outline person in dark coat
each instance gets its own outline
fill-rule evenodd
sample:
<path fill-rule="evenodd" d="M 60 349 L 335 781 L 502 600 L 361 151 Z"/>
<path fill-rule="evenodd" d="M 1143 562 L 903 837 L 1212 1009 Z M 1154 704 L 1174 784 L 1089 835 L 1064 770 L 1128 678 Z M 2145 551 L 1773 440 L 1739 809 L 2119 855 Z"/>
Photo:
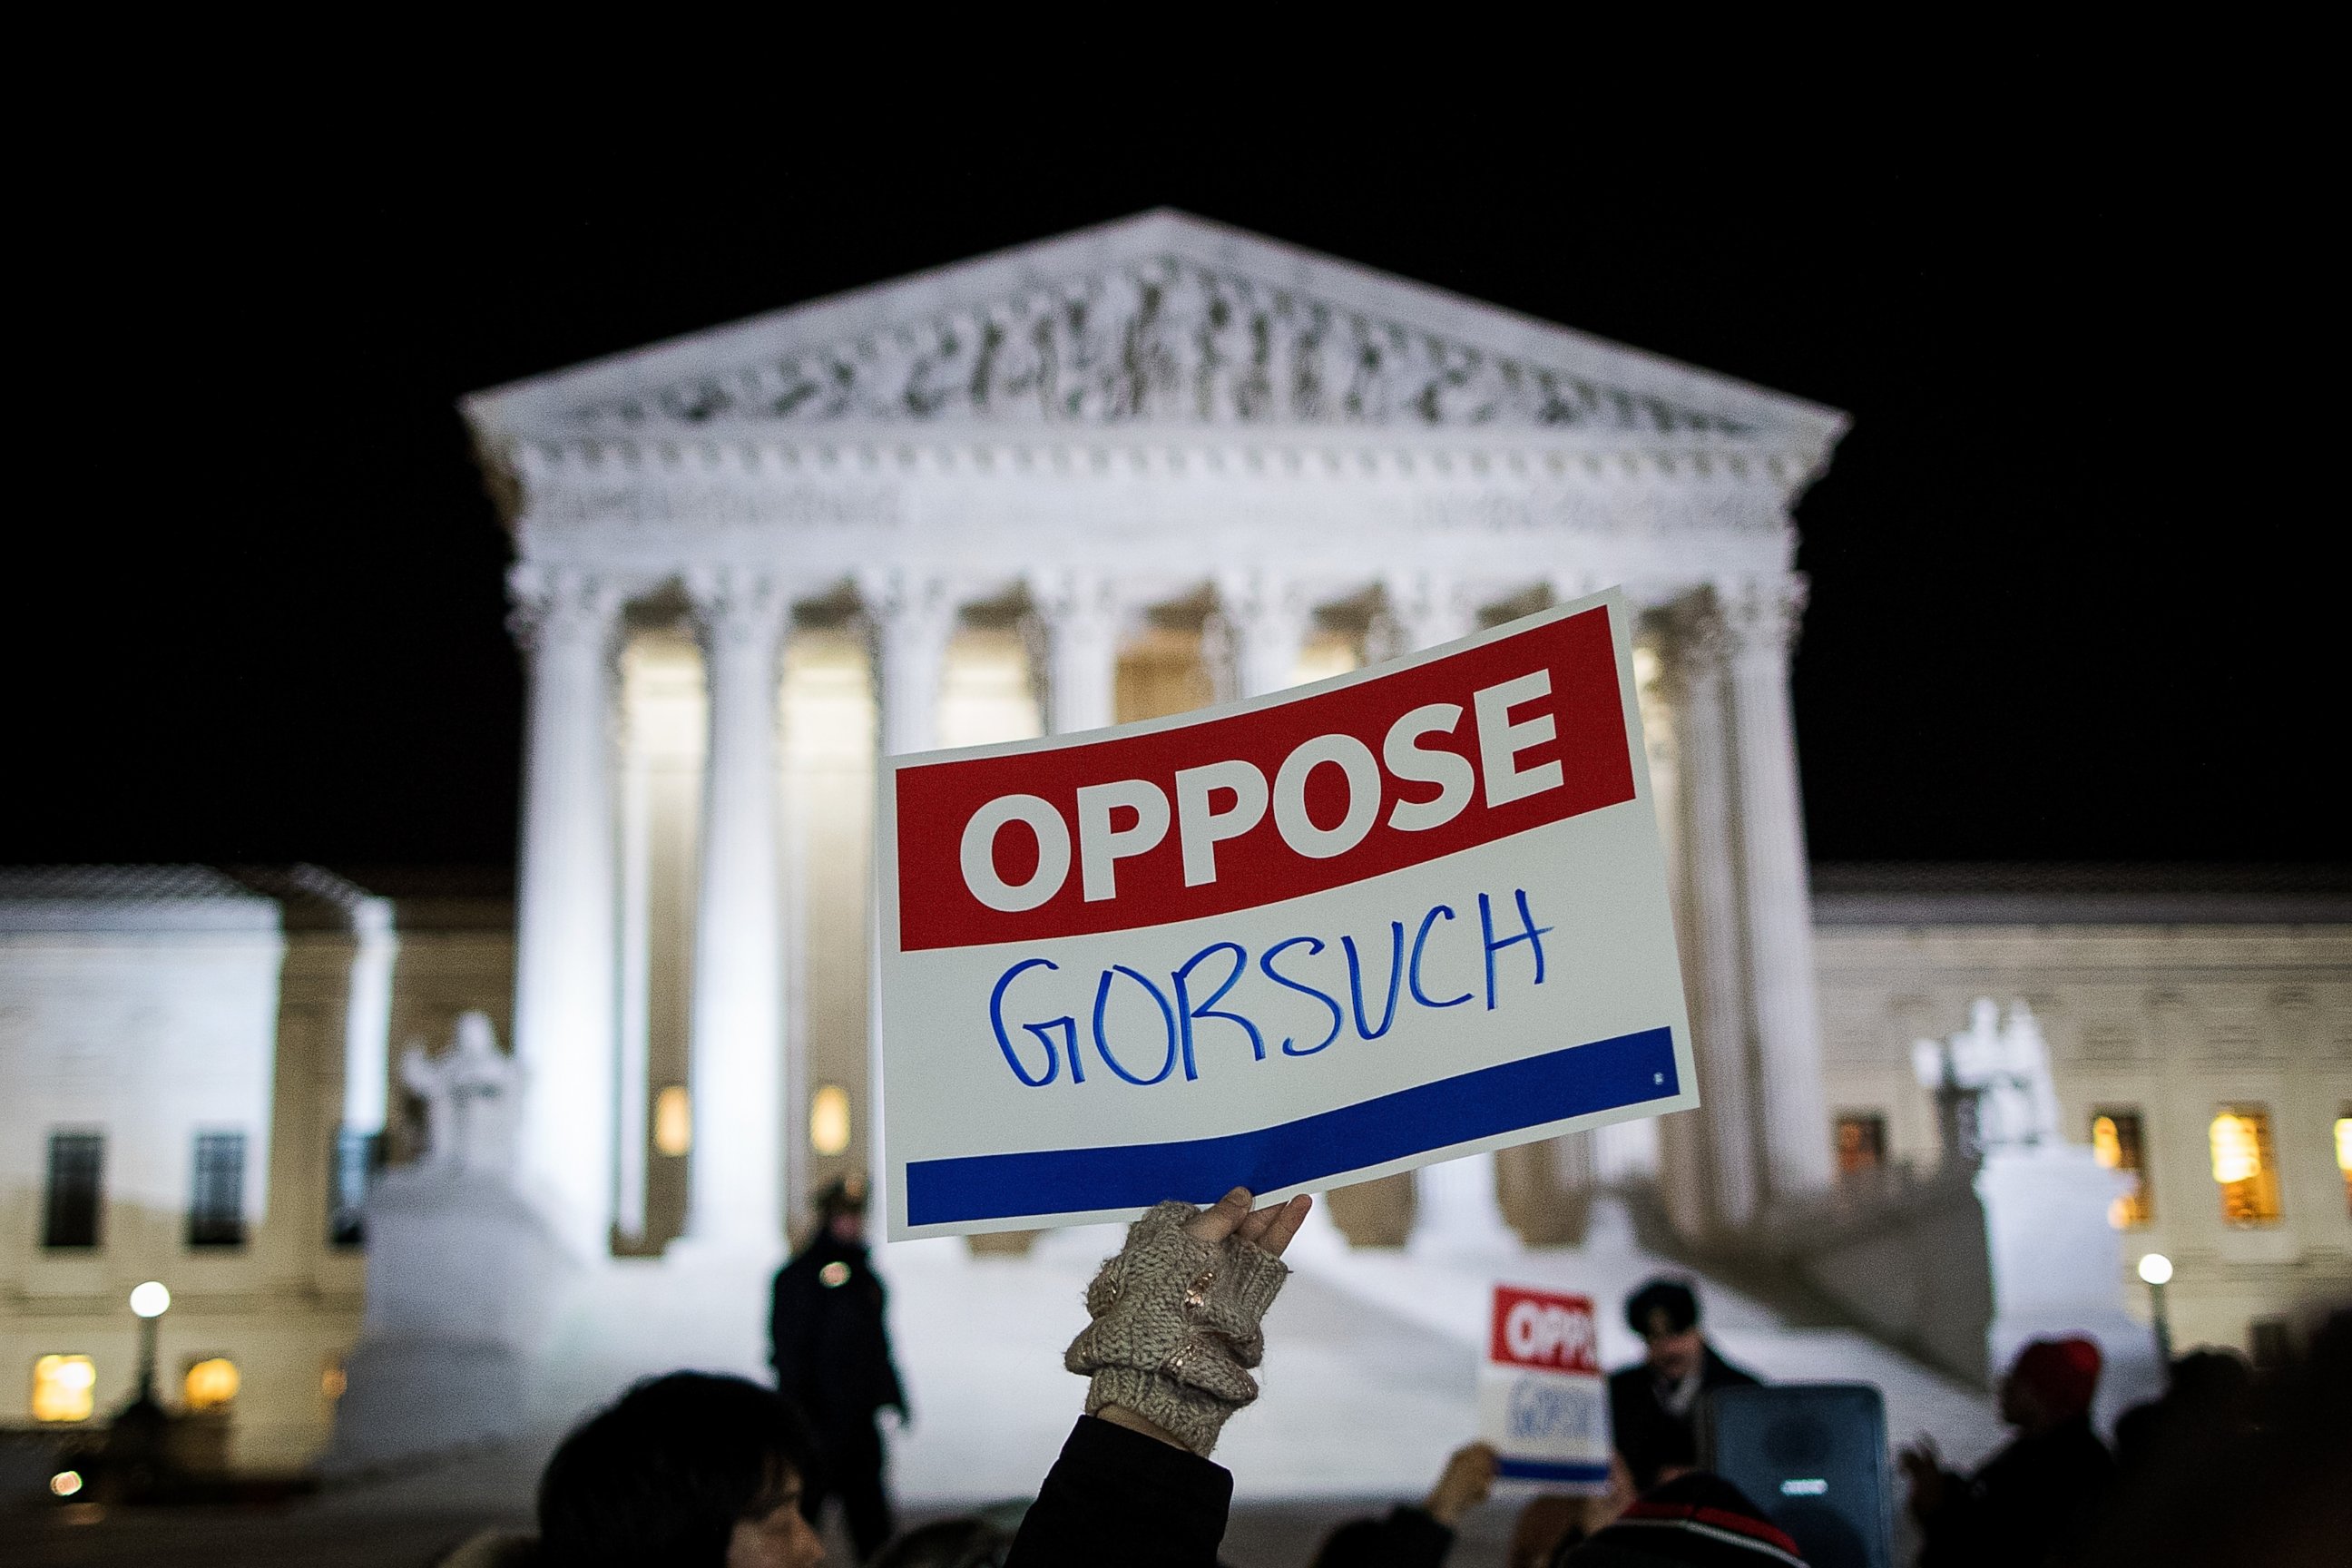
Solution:
<path fill-rule="evenodd" d="M 1923 1532 L 1919 1568 L 1960 1568 L 1979 1564 L 2021 1568 L 2073 1562 L 2083 1552 L 2115 1481 L 2115 1461 L 2090 1425 L 2089 1414 L 2101 1365 L 2099 1348 L 2086 1338 L 2032 1341 L 2021 1351 L 2000 1387 L 2000 1414 L 2020 1435 L 1965 1479 L 1943 1467 L 1932 1443 L 1924 1438 L 1897 1456 L 1909 1483 L 1909 1506 Z"/>
<path fill-rule="evenodd" d="M 1644 1362 L 1612 1373 L 1608 1384 L 1614 1445 L 1632 1477 L 1633 1489 L 1643 1492 L 1697 1466 L 1695 1422 L 1704 1395 L 1718 1388 L 1758 1384 L 1759 1378 L 1722 1358 L 1701 1334 L 1699 1305 L 1688 1283 L 1663 1277 L 1646 1282 L 1626 1300 L 1625 1320 L 1644 1342 Z"/>
<path fill-rule="evenodd" d="M 817 1437 L 820 1462 L 802 1490 L 801 1508 L 812 1525 L 819 1525 L 826 1499 L 839 1496 L 859 1560 L 870 1560 L 894 1533 L 894 1515 L 884 1480 L 885 1452 L 877 1417 L 883 1409 L 894 1410 L 902 1427 L 908 1424 L 908 1402 L 892 1355 L 885 1318 L 886 1289 L 871 1266 L 863 1229 L 866 1194 L 864 1181 L 852 1175 L 829 1184 L 817 1197 L 819 1226 L 806 1246 L 775 1277 L 771 1321 L 772 1357 L 779 1388 L 805 1412 Z"/>

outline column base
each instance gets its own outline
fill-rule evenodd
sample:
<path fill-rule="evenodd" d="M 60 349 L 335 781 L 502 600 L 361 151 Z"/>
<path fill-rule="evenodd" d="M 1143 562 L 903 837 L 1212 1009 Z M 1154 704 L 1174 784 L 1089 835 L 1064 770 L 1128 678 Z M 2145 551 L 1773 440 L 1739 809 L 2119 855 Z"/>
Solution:
<path fill-rule="evenodd" d="M 1495 1158 L 1491 1151 L 1423 1168 L 1417 1174 L 1415 1218 L 1406 1248 L 1412 1256 L 1431 1258 L 1517 1256 L 1525 1250 L 1523 1242 L 1503 1217 L 1496 1192 Z"/>

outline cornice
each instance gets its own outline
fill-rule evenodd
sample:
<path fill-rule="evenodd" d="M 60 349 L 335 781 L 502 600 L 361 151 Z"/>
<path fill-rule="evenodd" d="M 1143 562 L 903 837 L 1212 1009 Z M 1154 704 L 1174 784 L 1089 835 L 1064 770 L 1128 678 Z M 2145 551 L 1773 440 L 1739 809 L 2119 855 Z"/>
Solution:
<path fill-rule="evenodd" d="M 1227 476 L 1283 478 L 1507 479 L 1755 484 L 1792 500 L 1811 477 L 1817 455 L 1780 441 L 1690 433 L 1668 438 L 1591 440 L 1503 432 L 1432 434 L 1402 438 L 1379 433 L 1313 430 L 1205 433 L 1196 429 L 1030 432 L 971 430 L 922 432 L 835 427 L 786 437 L 708 434 L 512 441 L 485 455 L 509 483 L 528 487 L 553 480 L 634 476 L 759 478 L 873 475 Z"/>

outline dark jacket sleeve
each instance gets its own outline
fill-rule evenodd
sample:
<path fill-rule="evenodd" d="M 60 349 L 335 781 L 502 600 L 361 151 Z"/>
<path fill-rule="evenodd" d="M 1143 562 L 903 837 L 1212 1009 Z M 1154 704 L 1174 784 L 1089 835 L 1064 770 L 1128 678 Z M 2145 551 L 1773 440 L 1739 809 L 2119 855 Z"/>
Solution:
<path fill-rule="evenodd" d="M 1227 1523 L 1233 1485 L 1231 1473 L 1203 1458 L 1089 1415 L 1079 1419 L 1024 1520 L 1004 1568 L 1101 1568 L 1108 1563 L 1135 1568 L 1213 1568 Z"/>

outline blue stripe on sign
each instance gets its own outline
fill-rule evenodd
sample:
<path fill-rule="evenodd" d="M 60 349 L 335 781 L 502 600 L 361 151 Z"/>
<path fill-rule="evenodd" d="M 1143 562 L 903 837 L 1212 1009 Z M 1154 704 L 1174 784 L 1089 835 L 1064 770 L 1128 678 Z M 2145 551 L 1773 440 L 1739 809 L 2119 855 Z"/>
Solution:
<path fill-rule="evenodd" d="M 907 1171 L 908 1223 L 919 1226 L 1149 1206 L 1170 1197 L 1207 1205 L 1237 1184 L 1263 1194 L 1434 1150 L 1585 1114 L 1668 1098 L 1679 1092 L 1670 1028 L 1661 1027 L 1566 1048 L 1447 1079 L 1251 1132 L 1181 1142 L 1043 1151 L 910 1162 Z"/>
<path fill-rule="evenodd" d="M 1604 1462 L 1555 1463 L 1502 1458 L 1497 1461 L 1496 1475 L 1502 1479 L 1564 1483 L 1585 1482 L 1606 1482 L 1610 1467 Z"/>

